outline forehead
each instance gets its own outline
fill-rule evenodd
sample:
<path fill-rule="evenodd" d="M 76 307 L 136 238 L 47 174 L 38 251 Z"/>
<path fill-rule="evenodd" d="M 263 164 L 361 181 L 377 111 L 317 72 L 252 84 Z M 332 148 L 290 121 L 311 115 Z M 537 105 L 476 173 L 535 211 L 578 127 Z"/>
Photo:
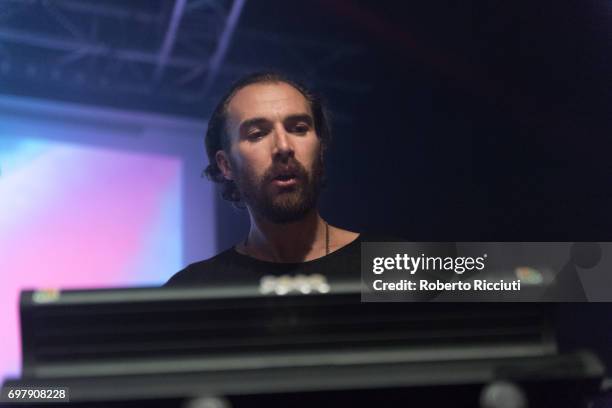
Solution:
<path fill-rule="evenodd" d="M 238 123 L 246 119 L 257 117 L 271 118 L 278 117 L 282 117 L 291 114 L 301 114 L 305 113 L 312 114 L 309 104 L 305 97 L 296 89 L 292 86 L 282 82 L 276 83 L 263 83 L 248 85 L 237 92 L 230 101 L 228 105 L 228 117 L 230 122 Z"/>

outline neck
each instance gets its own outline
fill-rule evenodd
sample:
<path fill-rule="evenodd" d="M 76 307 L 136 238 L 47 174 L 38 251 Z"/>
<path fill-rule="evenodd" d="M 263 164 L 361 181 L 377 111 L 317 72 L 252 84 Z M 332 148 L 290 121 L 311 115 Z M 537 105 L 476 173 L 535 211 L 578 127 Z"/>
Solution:
<path fill-rule="evenodd" d="M 314 209 L 303 218 L 294 222 L 279 224 L 268 221 L 250 211 L 251 227 L 247 238 L 243 246 L 243 252 L 250 256 L 263 260 L 275 262 L 301 262 L 317 258 L 326 255 L 327 251 L 326 238 L 326 223 Z"/>

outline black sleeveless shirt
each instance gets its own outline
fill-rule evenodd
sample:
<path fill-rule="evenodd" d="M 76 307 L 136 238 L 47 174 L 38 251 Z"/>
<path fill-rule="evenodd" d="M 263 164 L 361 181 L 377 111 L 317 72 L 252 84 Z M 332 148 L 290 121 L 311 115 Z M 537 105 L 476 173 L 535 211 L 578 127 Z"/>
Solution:
<path fill-rule="evenodd" d="M 383 239 L 369 235 L 360 234 L 355 240 L 330 254 L 313 260 L 297 263 L 283 263 L 262 261 L 240 253 L 233 247 L 228 249 L 209 259 L 191 264 L 170 278 L 164 286 L 169 287 L 186 287 L 213 284 L 224 284 L 228 283 L 243 284 L 257 284 L 262 276 L 269 275 L 293 275 L 302 274 L 306 275 L 317 274 L 324 274 L 329 281 L 360 279 L 360 268 L 361 242 L 389 241 L 389 239 Z"/>

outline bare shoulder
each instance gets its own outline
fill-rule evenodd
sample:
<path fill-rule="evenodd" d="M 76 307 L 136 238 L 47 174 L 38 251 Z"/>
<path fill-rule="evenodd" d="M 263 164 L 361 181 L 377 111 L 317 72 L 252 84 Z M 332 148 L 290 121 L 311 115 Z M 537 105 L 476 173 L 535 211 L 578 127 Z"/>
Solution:
<path fill-rule="evenodd" d="M 343 229 L 336 227 L 330 225 L 330 246 L 335 249 L 338 249 L 345 246 L 349 244 L 359 237 L 359 233 Z"/>

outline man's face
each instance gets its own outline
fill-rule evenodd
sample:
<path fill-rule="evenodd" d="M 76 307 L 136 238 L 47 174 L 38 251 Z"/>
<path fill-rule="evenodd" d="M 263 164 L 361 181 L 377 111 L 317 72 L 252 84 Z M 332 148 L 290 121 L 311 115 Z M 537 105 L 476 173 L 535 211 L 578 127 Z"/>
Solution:
<path fill-rule="evenodd" d="M 225 152 L 217 152 L 217 162 L 227 178 L 234 180 L 246 205 L 253 211 L 273 222 L 284 223 L 298 220 L 315 207 L 318 197 L 322 173 L 321 145 L 314 128 L 313 117 L 309 104 L 300 92 L 288 84 L 280 82 L 255 84 L 247 86 L 236 93 L 228 105 L 227 130 L 230 140 L 230 151 L 228 156 Z M 224 166 L 223 161 L 230 166 Z"/>

